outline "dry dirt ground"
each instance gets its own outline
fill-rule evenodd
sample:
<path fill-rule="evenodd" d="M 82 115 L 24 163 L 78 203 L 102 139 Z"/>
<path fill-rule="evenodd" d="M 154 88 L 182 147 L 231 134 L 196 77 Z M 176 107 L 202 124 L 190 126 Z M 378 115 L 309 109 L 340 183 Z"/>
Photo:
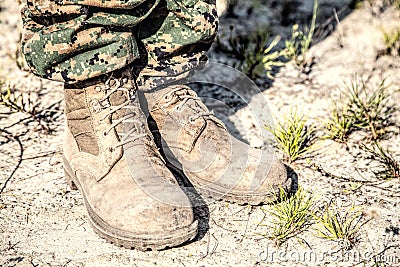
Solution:
<path fill-rule="evenodd" d="M 18 69 L 15 58 L 17 48 L 19 15 L 17 4 L 12 0 L 2 0 L 0 18 L 0 76 L 11 87 L 25 92 L 30 91 L 34 103 L 38 102 L 37 111 L 44 116 L 40 127 L 36 121 L 31 122 L 21 113 L 9 114 L 7 109 L 0 107 L 0 193 L 0 266 L 271 266 L 400 266 L 400 180 L 392 180 L 376 186 L 363 185 L 355 190 L 351 190 L 349 182 L 325 176 L 311 167 L 305 160 L 299 160 L 289 166 L 293 169 L 292 176 L 302 188 L 316 192 L 325 201 L 333 200 L 343 208 L 353 205 L 360 206 L 370 221 L 362 228 L 360 237 L 350 255 L 333 252 L 338 250 L 338 243 L 316 237 L 312 230 L 303 233 L 300 237 L 307 241 L 309 247 L 300 243 L 294 238 L 278 249 L 271 240 L 263 237 L 271 232 L 271 218 L 264 216 L 263 210 L 270 210 L 271 206 L 253 207 L 221 202 L 210 203 L 196 211 L 201 224 L 200 235 L 195 241 L 173 249 L 144 252 L 119 248 L 98 237 L 92 230 L 86 218 L 86 211 L 79 192 L 70 190 L 65 182 L 61 160 L 61 142 L 65 119 L 62 113 L 62 85 L 47 81 L 42 81 Z M 382 29 L 391 29 L 400 25 L 399 12 L 392 9 L 380 10 L 376 7 L 364 6 L 355 10 L 346 9 L 349 1 L 321 1 L 319 24 L 327 23 L 325 29 L 328 34 L 320 34 L 320 40 L 312 47 L 308 56 L 314 63 L 307 74 L 302 73 L 290 62 L 278 70 L 273 81 L 260 83 L 260 92 L 256 94 L 242 90 L 249 100 L 249 106 L 256 105 L 260 95 L 264 96 L 272 113 L 279 115 L 297 105 L 317 123 L 329 114 L 331 99 L 339 99 L 339 88 L 356 75 L 368 80 L 369 85 L 375 85 L 385 78 L 393 85 L 390 89 L 392 104 L 400 105 L 399 94 L 394 92 L 400 85 L 400 62 L 398 57 L 386 56 L 376 58 L 377 51 L 383 48 Z M 291 1 L 259 1 L 256 9 L 249 15 L 249 1 L 237 3 L 236 8 L 221 20 L 221 35 L 228 35 L 231 24 L 239 31 L 249 31 L 256 25 L 267 23 L 274 25 L 275 32 L 283 35 L 289 33 L 291 24 L 309 22 L 313 1 L 301 1 L 295 13 L 288 16 L 282 25 L 281 3 Z M 357 143 L 365 137 L 362 133 L 355 133 L 347 145 L 328 140 L 323 141 L 311 159 L 315 164 L 338 176 L 369 179 L 374 163 L 358 148 Z M 239 105 L 232 113 L 216 112 L 231 128 L 234 133 L 254 146 L 265 146 L 265 141 L 253 128 L 248 107 Z M 396 125 L 382 144 L 396 159 L 400 161 L 400 115 L 395 113 Z M 229 58 L 214 50 L 209 53 L 212 61 L 229 62 Z M 334 20 L 333 7 L 342 11 L 339 24 Z M 214 98 L 218 91 L 200 92 L 204 97 Z M 220 99 L 232 101 L 225 93 L 219 93 Z M 311 251 L 315 257 L 310 260 Z"/>

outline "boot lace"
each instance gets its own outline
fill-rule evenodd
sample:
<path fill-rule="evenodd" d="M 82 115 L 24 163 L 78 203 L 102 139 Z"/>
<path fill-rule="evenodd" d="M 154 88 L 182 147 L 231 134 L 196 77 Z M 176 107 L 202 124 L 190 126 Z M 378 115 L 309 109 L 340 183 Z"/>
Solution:
<path fill-rule="evenodd" d="M 208 109 L 195 92 L 186 88 L 178 87 L 171 90 L 171 91 L 164 95 L 165 104 L 162 107 L 166 108 L 179 102 L 180 103 L 173 108 L 177 112 L 181 112 L 183 107 L 186 105 L 189 100 L 194 100 L 196 104 L 190 108 L 194 110 L 195 114 L 190 116 L 188 119 L 190 123 L 194 123 L 198 118 L 206 118 L 211 119 L 217 123 L 217 124 L 223 128 L 225 128 L 225 125 L 215 117 L 213 112 L 209 111 Z M 179 92 L 183 92 L 183 94 L 179 94 Z"/>
<path fill-rule="evenodd" d="M 116 92 L 120 91 L 124 92 L 128 99 L 124 103 L 115 106 L 109 105 L 109 111 L 99 120 L 102 121 L 106 120 L 110 118 L 111 124 L 103 133 L 104 136 L 108 135 L 110 131 L 114 129 L 122 123 L 129 123 L 133 126 L 126 132 L 118 133 L 120 138 L 120 142 L 114 146 L 110 147 L 111 152 L 112 151 L 122 146 L 135 141 L 139 139 L 147 137 L 147 136 L 144 130 L 144 126 L 143 122 L 139 118 L 139 114 L 135 111 L 136 107 L 133 103 L 135 99 L 136 95 L 134 90 L 125 87 L 123 86 L 129 82 L 127 78 L 116 79 L 111 76 L 105 83 L 105 88 L 106 95 L 99 101 L 103 102 L 109 100 L 110 96 Z M 112 115 L 116 112 L 124 109 L 126 111 L 124 116 L 118 119 L 112 120 Z M 96 88 L 96 90 L 103 90 L 100 88 Z"/>

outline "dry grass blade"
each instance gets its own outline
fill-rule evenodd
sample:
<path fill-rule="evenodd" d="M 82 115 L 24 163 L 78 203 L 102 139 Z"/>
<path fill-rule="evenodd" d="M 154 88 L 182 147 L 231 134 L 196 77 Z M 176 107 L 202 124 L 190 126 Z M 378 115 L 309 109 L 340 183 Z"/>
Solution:
<path fill-rule="evenodd" d="M 6 107 L 10 112 L 6 114 L 18 113 L 22 113 L 26 115 L 32 121 L 36 121 L 39 126 L 43 130 L 47 132 L 51 132 L 51 130 L 47 123 L 56 118 L 56 114 L 58 110 L 53 110 L 54 107 L 58 109 L 59 102 L 57 102 L 44 109 L 39 109 L 39 101 L 35 100 L 35 96 L 30 92 L 22 92 L 4 84 L 5 83 L 0 83 L 0 106 Z"/>
<path fill-rule="evenodd" d="M 361 146 L 362 149 L 368 153 L 372 159 L 376 160 L 379 164 L 378 168 L 373 171 L 375 175 L 378 179 L 386 180 L 395 179 L 400 179 L 400 164 L 389 152 L 384 150 L 378 142 L 374 142 L 372 147 L 368 147 L 367 145 L 363 144 Z"/>

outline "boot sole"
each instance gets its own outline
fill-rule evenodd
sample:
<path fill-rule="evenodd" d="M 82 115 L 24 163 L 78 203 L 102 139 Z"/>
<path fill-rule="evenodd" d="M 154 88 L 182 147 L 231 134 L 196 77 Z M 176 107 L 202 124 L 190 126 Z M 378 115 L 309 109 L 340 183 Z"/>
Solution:
<path fill-rule="evenodd" d="M 206 187 L 196 182 L 193 178 L 191 181 L 185 171 L 177 167 L 172 164 L 168 163 L 167 166 L 180 176 L 185 177 L 184 179 L 188 179 L 192 184 L 188 185 L 186 181 L 186 186 L 193 186 L 199 194 L 206 198 L 207 198 L 219 201 L 225 201 L 231 203 L 235 203 L 241 205 L 251 205 L 272 204 L 277 203 L 279 200 L 280 189 L 278 187 L 275 192 L 263 195 L 257 194 L 247 194 L 243 193 L 233 194 L 229 192 L 225 192 L 224 188 L 216 185 L 212 185 L 215 187 Z M 285 190 L 286 192 L 290 191 L 292 183 L 292 178 L 288 177 L 284 184 L 281 185 L 281 189 Z"/>
<path fill-rule="evenodd" d="M 94 212 L 87 201 L 86 197 L 83 193 L 84 203 L 88 213 L 89 221 L 94 231 L 101 237 L 113 244 L 128 249 L 135 249 L 143 251 L 154 250 L 162 250 L 168 248 L 175 247 L 189 241 L 193 240 L 196 236 L 198 232 L 198 221 L 196 220 L 190 225 L 186 227 L 178 229 L 172 233 L 157 233 L 141 235 L 130 232 L 122 231 L 109 225 Z M 81 185 L 68 164 L 66 159 L 64 157 L 64 170 L 67 183 L 72 190 L 78 190 L 82 193 L 83 191 Z M 155 235 L 159 235 L 156 238 Z"/>

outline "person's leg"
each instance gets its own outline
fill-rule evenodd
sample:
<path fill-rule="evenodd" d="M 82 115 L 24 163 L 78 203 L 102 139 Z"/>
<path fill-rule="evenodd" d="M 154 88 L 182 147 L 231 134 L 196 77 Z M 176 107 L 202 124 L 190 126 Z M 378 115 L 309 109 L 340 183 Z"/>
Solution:
<path fill-rule="evenodd" d="M 90 221 L 98 234 L 110 241 L 128 248 L 155 249 L 178 245 L 195 237 L 197 231 L 197 227 L 190 201 L 178 185 L 173 175 L 167 168 L 147 128 L 146 119 L 140 109 L 136 93 L 137 89 L 133 78 L 138 68 L 142 68 L 139 50 L 140 40 L 136 40 L 135 26 L 161 5 L 160 1 L 107 1 L 106 3 L 117 5 L 101 7 L 69 4 L 61 5 L 46 1 L 29 1 L 23 10 L 24 28 L 22 50 L 33 73 L 44 78 L 65 82 L 65 98 L 67 125 L 64 146 L 64 166 L 67 180 L 71 187 L 79 189 L 83 194 Z M 73 1 L 82 4 L 100 3 L 103 1 Z M 129 3 L 124 7 L 120 2 Z"/>
<path fill-rule="evenodd" d="M 214 6 L 207 3 L 209 1 L 168 1 L 169 13 L 155 35 L 144 30 L 139 36 L 149 52 L 149 67 L 142 71 L 139 81 L 146 81 L 141 85 L 147 104 L 147 109 L 156 126 L 150 129 L 160 136 L 160 146 L 171 165 L 185 174 L 197 190 L 216 199 L 224 199 L 243 204 L 257 204 L 276 201 L 281 189 L 289 190 L 292 182 L 287 176 L 286 168 L 275 156 L 273 151 L 255 149 L 231 136 L 222 121 L 218 120 L 201 101 L 193 90 L 187 86 L 173 83 L 177 76 L 182 75 L 182 70 L 189 70 L 196 66 L 213 41 L 218 23 L 217 13 Z"/>
<path fill-rule="evenodd" d="M 120 9 L 114 4 L 124 1 L 108 1 L 110 8 L 100 8 L 92 6 L 85 6 L 85 2 L 94 3 L 103 1 L 75 1 L 83 4 L 79 5 L 65 4 L 59 5 L 54 2 L 35 0 L 29 0 L 22 12 L 24 27 L 22 42 L 22 51 L 29 66 L 34 74 L 44 78 L 63 82 L 67 84 L 71 84 L 93 78 L 125 67 L 139 58 L 139 51 L 132 29 L 152 12 L 160 0 L 127 1 L 142 3 L 132 9 Z"/>
<path fill-rule="evenodd" d="M 124 1 L 112 0 L 107 2 L 86 0 L 62 1 L 63 5 L 41 0 L 29 0 L 22 12 L 24 27 L 22 42 L 22 51 L 32 72 L 41 77 L 70 84 L 85 80 L 126 67 L 131 66 L 140 83 L 147 82 L 152 85 L 157 85 L 157 77 L 165 77 L 178 76 L 197 66 L 202 61 L 206 61 L 205 55 L 214 40 L 218 26 L 218 19 L 215 6 L 215 0 L 204 0 L 200 1 L 188 0 L 138 0 Z M 95 4 L 101 7 L 92 6 Z"/>

